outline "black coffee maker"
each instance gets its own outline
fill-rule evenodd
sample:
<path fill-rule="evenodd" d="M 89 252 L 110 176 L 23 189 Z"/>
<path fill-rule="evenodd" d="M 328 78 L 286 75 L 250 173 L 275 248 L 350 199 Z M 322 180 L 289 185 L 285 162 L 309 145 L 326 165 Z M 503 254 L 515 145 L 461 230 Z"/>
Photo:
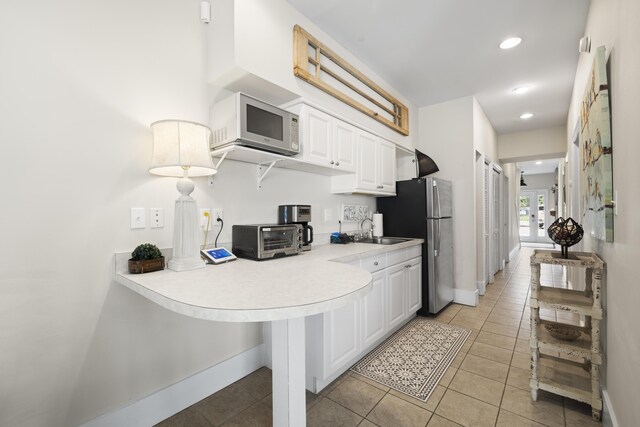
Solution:
<path fill-rule="evenodd" d="M 305 251 L 311 250 L 311 244 L 313 241 L 313 227 L 309 223 L 311 220 L 311 205 L 280 205 L 278 208 L 278 220 L 279 224 L 298 224 L 302 225 L 303 241 L 301 250 Z"/>

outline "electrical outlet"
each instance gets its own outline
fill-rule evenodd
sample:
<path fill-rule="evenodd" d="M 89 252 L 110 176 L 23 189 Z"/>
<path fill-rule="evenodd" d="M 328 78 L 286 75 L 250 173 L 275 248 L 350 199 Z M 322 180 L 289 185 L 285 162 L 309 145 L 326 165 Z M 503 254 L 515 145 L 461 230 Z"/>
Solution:
<path fill-rule="evenodd" d="M 211 209 L 209 208 L 200 208 L 200 225 L 203 229 L 203 230 L 207 231 L 211 230 L 212 227 L 214 222 L 215 221 L 213 217 L 211 217 Z"/>
<path fill-rule="evenodd" d="M 150 228 L 160 228 L 164 227 L 164 209 L 162 208 L 150 208 Z"/>
<path fill-rule="evenodd" d="M 142 229 L 146 228 L 146 208 L 130 208 L 130 229 Z"/>
<path fill-rule="evenodd" d="M 221 209 L 213 209 L 212 212 L 212 220 L 213 226 L 218 227 L 222 226 L 221 225 L 221 224 L 218 220 L 217 222 L 217 218 L 224 220 L 223 215 L 223 210 Z"/>

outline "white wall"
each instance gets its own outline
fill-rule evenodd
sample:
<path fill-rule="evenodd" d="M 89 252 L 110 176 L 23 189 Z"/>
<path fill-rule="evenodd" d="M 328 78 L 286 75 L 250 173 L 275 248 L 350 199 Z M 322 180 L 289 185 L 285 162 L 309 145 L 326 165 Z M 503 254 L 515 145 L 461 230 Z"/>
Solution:
<path fill-rule="evenodd" d="M 498 157 L 503 163 L 537 159 L 547 159 L 564 157 L 566 150 L 566 126 L 558 126 L 553 127 L 499 135 L 498 138 Z"/>
<path fill-rule="evenodd" d="M 199 22 L 199 1 L 163 2 L 109 2 L 60 0 L 56 2 L 0 2 L 0 52 L 4 61 L 0 71 L 0 138 L 4 151 L 0 178 L 6 187 L 4 209 L 0 210 L 0 232 L 4 243 L 0 250 L 0 399 L 0 426 L 74 426 L 132 402 L 261 343 L 261 325 L 206 322 L 168 312 L 112 281 L 113 253 L 132 250 L 138 243 L 149 242 L 168 248 L 171 244 L 175 180 L 148 175 L 152 139 L 149 124 L 157 119 L 180 118 L 207 123 L 213 88 L 208 84 L 207 61 L 208 27 Z M 212 188 L 198 177 L 194 194 L 200 205 L 225 209 L 226 227 L 221 241 L 228 241 L 232 223 L 275 221 L 276 205 L 287 202 L 310 203 L 314 209 L 314 224 L 319 232 L 335 231 L 338 222 L 321 222 L 324 207 L 336 211 L 342 202 L 374 205 L 373 197 L 329 195 L 329 177 L 273 169 L 260 193 L 255 188 L 255 166 L 228 162 L 223 164 Z M 129 207 L 164 207 L 166 226 L 161 229 L 129 230 Z"/>
<path fill-rule="evenodd" d="M 424 107 L 419 110 L 420 141 L 418 149 L 433 158 L 440 170 L 434 176 L 453 181 L 453 204 L 455 288 L 464 295 L 476 292 L 476 247 L 475 194 L 475 167 L 475 152 L 473 144 L 473 97 L 466 97 L 435 105 Z"/>
<path fill-rule="evenodd" d="M 557 176 L 555 173 L 536 174 L 528 175 L 525 171 L 524 178 L 525 182 L 527 185 L 525 189 L 543 189 L 550 190 L 554 184 Z"/>
<path fill-rule="evenodd" d="M 607 243 L 584 236 L 584 248 L 599 253 L 606 263 L 606 389 L 619 425 L 624 426 L 638 425 L 640 417 L 640 338 L 637 327 L 640 323 L 640 312 L 637 308 L 637 303 L 640 299 L 637 266 L 640 255 L 640 227 L 638 223 L 640 200 L 637 195 L 640 181 L 638 132 L 637 117 L 640 113 L 640 79 L 640 51 L 637 46 L 640 35 L 640 3 L 636 0 L 592 0 L 584 34 L 591 36 L 592 53 L 580 55 L 568 117 L 568 129 L 565 140 L 570 144 L 575 123 L 578 119 L 580 105 L 597 46 L 605 45 L 607 51 L 608 61 L 612 123 L 613 173 L 613 183 L 619 204 L 618 215 L 614 217 L 614 242 Z M 570 163 L 570 169 L 578 166 Z"/>

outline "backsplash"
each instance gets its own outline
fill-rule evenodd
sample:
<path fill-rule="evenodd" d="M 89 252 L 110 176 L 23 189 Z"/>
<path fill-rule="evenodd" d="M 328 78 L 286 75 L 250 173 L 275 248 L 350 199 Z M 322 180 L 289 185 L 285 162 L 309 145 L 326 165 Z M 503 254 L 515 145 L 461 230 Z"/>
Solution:
<path fill-rule="evenodd" d="M 365 205 L 352 205 L 342 204 L 342 222 L 358 222 L 370 217 L 369 212 L 369 207 Z"/>

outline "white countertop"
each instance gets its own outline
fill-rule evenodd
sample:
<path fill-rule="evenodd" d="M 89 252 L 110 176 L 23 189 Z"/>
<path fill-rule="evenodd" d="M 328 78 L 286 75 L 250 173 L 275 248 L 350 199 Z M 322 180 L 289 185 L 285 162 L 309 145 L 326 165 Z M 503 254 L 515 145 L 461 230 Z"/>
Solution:
<path fill-rule="evenodd" d="M 338 308 L 368 293 L 371 287 L 372 277 L 368 271 L 344 263 L 366 256 L 371 256 L 422 244 L 423 240 L 415 239 L 410 241 L 392 245 L 380 245 L 361 243 L 321 245 L 299 255 L 264 261 L 256 261 L 241 259 L 220 265 L 209 265 L 201 269 L 179 272 L 166 269 L 161 271 L 143 274 L 129 274 L 126 267 L 130 253 L 115 254 L 115 280 L 119 283 L 172 311 L 193 317 L 209 320 L 243 322 L 279 320 L 316 314 Z"/>

